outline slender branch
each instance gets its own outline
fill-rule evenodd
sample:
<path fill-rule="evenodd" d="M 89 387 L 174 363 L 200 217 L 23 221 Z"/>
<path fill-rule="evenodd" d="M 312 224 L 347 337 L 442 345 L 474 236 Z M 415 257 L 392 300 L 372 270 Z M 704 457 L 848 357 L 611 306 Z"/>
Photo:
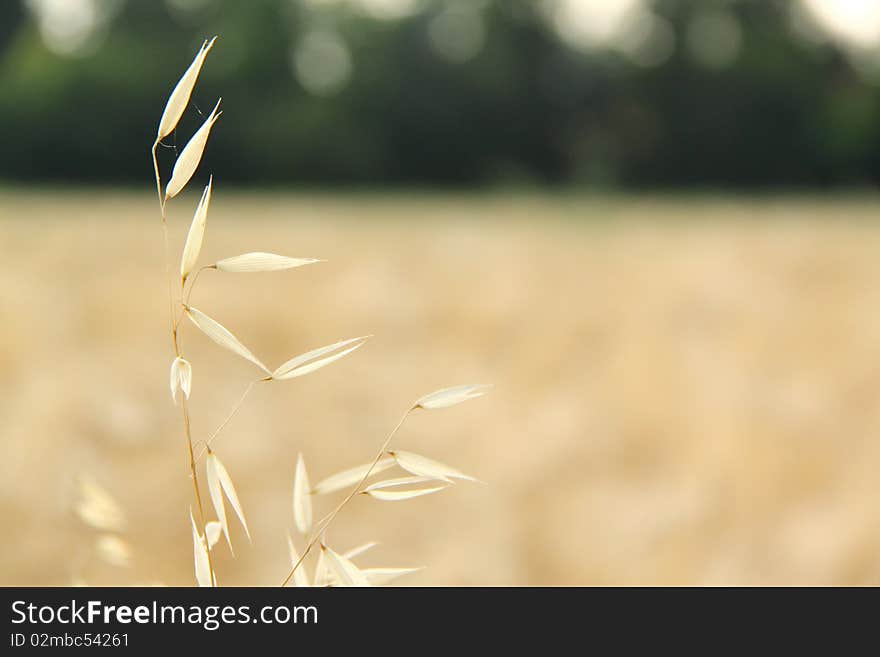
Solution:
<path fill-rule="evenodd" d="M 230 412 L 224 420 L 207 440 L 196 458 L 197 463 L 202 457 L 210 448 L 212 442 L 225 427 L 234 416 L 247 397 L 254 385 L 263 379 L 258 379 L 249 382 L 241 396 L 232 408 Z"/>
<path fill-rule="evenodd" d="M 281 587 L 286 586 L 311 550 L 321 538 L 339 513 L 360 491 L 387 450 L 393 438 L 411 412 L 417 408 L 414 404 L 404 414 L 385 440 L 367 471 L 360 481 L 334 510 L 320 522 L 319 526 L 303 552 L 282 583 Z"/>
<path fill-rule="evenodd" d="M 154 143 L 151 150 L 156 182 L 159 203 L 162 214 L 163 224 L 165 220 L 165 201 L 162 194 L 161 185 L 161 178 L 159 170 L 157 155 L 157 151 L 160 141 L 158 138 Z"/>
<path fill-rule="evenodd" d="M 180 305 L 179 313 L 178 311 L 175 316 L 174 310 L 172 308 L 172 316 L 175 317 L 173 321 L 173 330 L 177 331 L 185 313 L 185 307 L 190 305 L 190 299 L 197 280 L 202 271 L 208 269 L 216 269 L 215 265 L 207 265 L 198 269 L 192 278 L 185 277 L 182 284 L 183 288 L 182 295 L 185 299 Z M 189 279 L 190 283 L 189 290 L 185 290 L 185 285 Z"/>
<path fill-rule="evenodd" d="M 199 268 L 194 275 L 191 280 L 189 289 L 185 295 L 185 304 L 190 306 L 190 300 L 193 290 L 201 272 L 207 269 L 216 269 L 215 265 L 206 265 Z"/>

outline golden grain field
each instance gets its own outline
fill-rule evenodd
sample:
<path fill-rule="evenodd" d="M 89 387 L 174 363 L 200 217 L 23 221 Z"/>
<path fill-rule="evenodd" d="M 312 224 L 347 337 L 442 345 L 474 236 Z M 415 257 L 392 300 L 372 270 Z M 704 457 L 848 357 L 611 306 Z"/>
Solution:
<path fill-rule="evenodd" d="M 394 444 L 457 466 L 488 484 L 461 483 L 437 495 L 395 504 L 357 498 L 327 535 L 341 550 L 370 539 L 382 544 L 362 558 L 365 565 L 429 566 L 400 584 L 880 584 L 880 205 L 873 197 L 765 199 L 511 195 L 245 194 L 216 189 L 201 261 L 257 250 L 328 259 L 326 263 L 273 274 L 203 273 L 191 302 L 223 323 L 269 364 L 347 336 L 376 334 L 366 347 L 313 375 L 256 389 L 215 445 L 238 486 L 254 539 L 252 547 L 235 526 L 236 560 L 220 545 L 216 556 L 220 584 L 278 584 L 288 569 L 285 533 L 292 527 L 291 492 L 296 456 L 303 452 L 312 480 L 369 460 L 399 416 L 416 397 L 449 384 L 492 381 L 496 388 L 484 399 L 410 418 Z M 146 193 L 74 190 L 0 191 L 2 335 L 0 342 L 0 507 L 4 528 L 0 549 L 0 585 L 193 583 L 187 471 L 178 413 L 168 396 L 167 294 L 155 199 Z M 187 325 L 182 342 L 195 370 L 191 406 L 195 439 L 207 438 L 255 372 Z M 125 506 L 133 562 L 129 568 L 108 565 L 95 556 L 96 535 L 71 512 L 77 477 L 91 475 Z M 174 244 L 180 244 L 197 198 L 190 194 L 170 209 Z"/>

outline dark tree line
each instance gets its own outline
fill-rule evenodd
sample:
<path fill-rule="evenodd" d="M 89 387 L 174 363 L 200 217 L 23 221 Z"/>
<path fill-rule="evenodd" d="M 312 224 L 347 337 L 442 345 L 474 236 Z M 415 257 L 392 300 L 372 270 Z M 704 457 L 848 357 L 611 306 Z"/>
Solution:
<path fill-rule="evenodd" d="M 657 0 L 652 9 L 673 27 L 676 46 L 664 64 L 640 67 L 617 52 L 581 52 L 564 45 L 530 0 L 489 0 L 481 10 L 486 40 L 478 54 L 464 63 L 444 59 L 430 46 L 429 25 L 444 3 L 428 3 L 426 11 L 397 21 L 379 21 L 339 9 L 316 13 L 289 0 L 217 0 L 184 21 L 163 2 L 122 0 L 91 51 L 71 58 L 47 50 L 34 18 L 16 2 L 0 2 L 0 177 L 5 180 L 127 182 L 150 180 L 147 148 L 169 89 L 206 35 L 222 35 L 205 68 L 195 104 L 206 112 L 222 94 L 225 113 L 208 149 L 208 161 L 222 162 L 225 180 L 251 184 L 356 184 L 481 185 L 501 182 L 619 185 L 635 187 L 862 185 L 880 178 L 880 90 L 838 47 L 808 41 L 791 31 L 788 0 L 735 0 L 722 3 L 741 25 L 741 44 L 736 58 L 723 69 L 708 69 L 695 62 L 684 47 L 687 22 L 713 0 Z M 293 73 L 290 54 L 304 34 L 317 27 L 338 33 L 350 52 L 350 77 L 334 94 L 319 95 L 306 91 Z M 181 125 L 183 141 L 197 123 L 193 118 Z"/>

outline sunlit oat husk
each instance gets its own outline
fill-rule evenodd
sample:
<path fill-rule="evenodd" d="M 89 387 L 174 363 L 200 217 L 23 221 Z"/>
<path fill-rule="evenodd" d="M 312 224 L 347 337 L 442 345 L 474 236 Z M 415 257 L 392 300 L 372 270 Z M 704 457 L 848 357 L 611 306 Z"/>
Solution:
<path fill-rule="evenodd" d="M 310 585 L 304 564 L 300 563 L 300 554 L 296 549 L 291 536 L 288 534 L 287 536 L 291 566 L 292 568 L 296 568 L 293 575 L 294 584 L 298 587 L 309 587 Z M 296 567 L 299 562 L 299 568 Z"/>
<path fill-rule="evenodd" d="M 276 271 L 298 267 L 323 261 L 318 259 L 306 258 L 296 258 L 261 252 L 251 252 L 217 261 L 213 266 L 217 269 L 225 272 L 240 273 Z"/>
<path fill-rule="evenodd" d="M 233 508 L 249 540 L 250 536 L 244 513 L 231 478 L 222 462 L 214 453 L 209 451 L 206 461 L 207 478 L 211 499 L 229 545 L 232 550 L 223 500 L 223 493 Z"/>
<path fill-rule="evenodd" d="M 364 493 L 376 499 L 384 501 L 402 501 L 434 493 L 444 489 L 447 485 L 417 488 L 405 490 L 394 490 L 399 487 L 424 483 L 435 480 L 425 477 L 406 477 L 402 478 L 381 481 L 371 485 L 364 489 Z"/>
<path fill-rule="evenodd" d="M 472 481 L 478 480 L 450 466 L 417 454 L 400 450 L 396 450 L 389 453 L 403 469 L 417 476 L 446 481 L 453 479 L 460 479 Z"/>
<path fill-rule="evenodd" d="M 161 140 L 175 129 L 188 104 L 202 66 L 217 37 L 216 36 L 209 41 L 204 42 L 190 65 L 172 91 L 167 102 L 160 120 L 157 132 L 157 141 Z"/>
<path fill-rule="evenodd" d="M 328 567 L 326 558 L 323 550 L 319 550 L 318 557 L 316 561 L 314 577 L 314 587 L 324 587 L 330 585 L 333 580 L 332 574 Z"/>
<path fill-rule="evenodd" d="M 424 483 L 435 481 L 433 478 L 421 476 L 408 476 L 383 480 L 374 483 L 368 486 L 363 490 L 367 491 L 380 490 Z"/>
<path fill-rule="evenodd" d="M 406 491 L 382 490 L 378 490 L 366 491 L 366 494 L 375 499 L 382 501 L 402 501 L 411 499 L 434 493 L 443 490 L 446 486 L 435 487 L 419 489 L 415 489 Z"/>
<path fill-rule="evenodd" d="M 311 531 L 312 525 L 312 506 L 310 488 L 306 470 L 302 454 L 299 454 L 296 467 L 293 496 L 293 513 L 296 526 L 300 533 L 306 535 Z"/>
<path fill-rule="evenodd" d="M 210 497 L 222 531 L 232 552 L 233 550 L 229 533 L 222 488 L 220 481 L 218 470 L 218 459 L 215 454 L 209 452 L 206 459 L 206 478 Z"/>
<path fill-rule="evenodd" d="M 93 528 L 105 531 L 119 531 L 125 526 L 125 516 L 121 507 L 107 492 L 88 476 L 80 476 L 78 482 L 78 499 L 74 509 L 76 513 L 82 521 Z"/>
<path fill-rule="evenodd" d="M 312 493 L 317 495 L 322 494 L 329 494 L 356 484 L 361 481 L 368 471 L 371 464 L 367 463 L 338 473 L 324 479 L 314 486 Z M 394 466 L 396 462 L 392 457 L 386 457 L 379 460 L 373 468 L 370 476 L 378 474 Z"/>
<path fill-rule="evenodd" d="M 434 392 L 421 398 L 414 404 L 414 408 L 432 409 L 445 408 L 483 395 L 493 386 L 485 384 L 468 384 L 442 389 Z"/>
<path fill-rule="evenodd" d="M 367 568 L 360 570 L 372 586 L 382 586 L 402 576 L 421 571 L 425 567 L 412 567 L 408 568 Z"/>
<path fill-rule="evenodd" d="M 359 587 L 369 587 L 370 583 L 366 577 L 358 567 L 348 559 L 337 553 L 327 546 L 322 545 L 321 550 L 325 554 L 327 565 L 333 573 L 341 586 Z"/>
<path fill-rule="evenodd" d="M 186 145 L 180 154 L 173 168 L 171 178 L 166 187 L 165 199 L 173 198 L 183 189 L 197 169 L 205 149 L 210 131 L 213 125 L 222 113 L 217 111 L 220 104 L 219 99 L 212 112 Z"/>
<path fill-rule="evenodd" d="M 194 571 L 197 582 L 200 587 L 210 587 L 213 585 L 211 569 L 209 563 L 208 550 L 204 539 L 199 532 L 197 528 L 192 513 L 191 508 L 190 511 L 194 557 Z"/>
<path fill-rule="evenodd" d="M 378 542 L 368 542 L 361 545 L 355 547 L 341 554 L 344 557 L 351 560 L 358 556 L 359 556 L 378 545 Z"/>
<path fill-rule="evenodd" d="M 212 176 L 211 176 L 196 208 L 188 235 L 183 249 L 180 268 L 181 280 L 185 281 L 195 266 L 201 249 L 205 232 L 207 216 L 211 198 L 212 188 Z"/>
<path fill-rule="evenodd" d="M 172 400 L 177 404 L 177 394 L 178 390 L 182 391 L 186 399 L 190 397 L 192 381 L 192 369 L 190 363 L 181 357 L 178 357 L 173 360 L 170 370 L 170 384 Z"/>
<path fill-rule="evenodd" d="M 219 539 L 223 530 L 223 524 L 219 521 L 211 521 L 206 524 L 206 530 L 205 532 L 209 549 L 213 548 L 215 546 Z"/>
<path fill-rule="evenodd" d="M 255 364 L 268 374 L 269 370 L 230 332 L 225 327 L 195 308 L 190 306 L 185 306 L 185 311 L 190 320 L 204 333 L 219 345 L 230 350 Z"/>
<path fill-rule="evenodd" d="M 363 336 L 342 341 L 304 353 L 291 359 L 280 366 L 272 373 L 272 378 L 278 380 L 285 380 L 304 375 L 326 366 L 352 352 L 364 344 L 370 336 Z M 328 356 L 324 354 L 333 354 Z"/>
<path fill-rule="evenodd" d="M 102 560 L 111 565 L 122 567 L 129 567 L 131 558 L 131 550 L 127 542 L 117 535 L 111 534 L 106 534 L 99 537 L 96 542 L 96 551 Z"/>

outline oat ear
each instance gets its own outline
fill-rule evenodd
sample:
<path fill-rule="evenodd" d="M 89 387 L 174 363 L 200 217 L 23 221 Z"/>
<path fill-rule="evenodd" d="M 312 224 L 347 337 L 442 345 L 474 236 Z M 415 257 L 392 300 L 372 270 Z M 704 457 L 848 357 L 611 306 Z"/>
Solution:
<path fill-rule="evenodd" d="M 78 478 L 78 498 L 73 510 L 83 522 L 93 528 L 102 531 L 117 532 L 122 530 L 126 524 L 123 509 L 109 493 L 90 477 L 83 475 Z"/>
<path fill-rule="evenodd" d="M 232 480 L 225 467 L 215 453 L 209 451 L 206 461 L 206 467 L 209 490 L 213 505 L 220 521 L 231 550 L 232 549 L 223 499 L 224 494 L 231 505 L 243 528 L 249 540 L 251 539 L 245 516 Z"/>
<path fill-rule="evenodd" d="M 438 486 L 421 487 L 404 490 L 394 490 L 402 486 L 408 486 L 437 481 L 426 477 L 404 477 L 377 482 L 365 488 L 363 493 L 379 500 L 386 501 L 402 501 L 438 492 L 448 486 L 443 482 Z"/>
<path fill-rule="evenodd" d="M 327 565 L 339 581 L 342 586 L 358 586 L 369 587 L 370 583 L 361 570 L 352 562 L 325 545 L 321 545 L 321 550 L 326 556 Z"/>
<path fill-rule="evenodd" d="M 424 570 L 424 567 L 390 568 L 366 568 L 361 570 L 372 586 L 381 586 L 386 584 L 401 576 L 410 574 Z"/>
<path fill-rule="evenodd" d="M 96 539 L 95 548 L 98 556 L 105 562 L 113 566 L 120 567 L 126 567 L 130 566 L 132 550 L 127 542 L 119 536 L 115 534 L 103 534 Z"/>
<path fill-rule="evenodd" d="M 330 476 L 320 481 L 312 490 L 312 494 L 317 495 L 329 494 L 358 483 L 370 471 L 371 463 L 361 465 L 351 468 Z M 388 469 L 395 465 L 395 460 L 391 457 L 387 457 L 379 460 L 372 469 L 371 475 L 375 475 Z"/>
<path fill-rule="evenodd" d="M 298 267 L 323 261 L 318 259 L 308 258 L 296 258 L 261 252 L 251 252 L 217 261 L 213 266 L 220 271 L 236 273 L 260 272 L 277 271 Z"/>
<path fill-rule="evenodd" d="M 223 113 L 218 111 L 221 100 L 218 100 L 214 108 L 202 125 L 191 138 L 182 151 L 176 161 L 172 170 L 171 178 L 166 187 L 165 197 L 166 201 L 180 193 L 195 172 L 202 158 L 212 126 Z"/>
<path fill-rule="evenodd" d="M 234 553 L 229 533 L 228 525 L 223 498 L 223 494 L 218 472 L 218 460 L 216 456 L 213 452 L 209 452 L 206 458 L 206 477 L 210 498 L 219 522 L 221 530 L 224 535 L 232 553 Z"/>
<path fill-rule="evenodd" d="M 181 280 L 185 281 L 195 266 L 202 246 L 205 232 L 208 209 L 210 204 L 212 189 L 212 175 L 207 185 L 196 208 L 183 250 L 181 258 L 180 270 Z"/>
<path fill-rule="evenodd" d="M 209 550 L 213 548 L 219 540 L 220 537 L 223 531 L 222 523 L 216 520 L 214 521 L 209 521 L 206 525 L 205 534 Z"/>
<path fill-rule="evenodd" d="M 492 386 L 488 384 L 467 384 L 438 390 L 423 397 L 416 401 L 413 408 L 432 409 L 443 408 L 455 405 L 470 399 L 484 395 Z"/>
<path fill-rule="evenodd" d="M 348 559 L 353 559 L 358 556 L 366 552 L 374 547 L 378 545 L 378 542 L 372 541 L 355 547 L 341 554 Z"/>
<path fill-rule="evenodd" d="M 217 37 L 215 36 L 209 41 L 204 41 L 194 59 L 174 88 L 171 93 L 162 114 L 157 131 L 156 142 L 160 141 L 175 129 L 189 102 L 193 90 L 198 78 L 201 68 Z"/>
<path fill-rule="evenodd" d="M 271 375 L 273 380 L 285 380 L 295 378 L 314 371 L 328 365 L 361 347 L 370 336 L 363 336 L 337 342 L 327 346 L 315 349 L 295 357 L 280 365 Z"/>
<path fill-rule="evenodd" d="M 400 467 L 414 475 L 450 482 L 451 479 L 459 479 L 473 481 L 478 480 L 450 466 L 417 454 L 400 450 L 396 450 L 389 453 L 396 461 Z"/>
<path fill-rule="evenodd" d="M 210 563 L 207 546 L 203 536 L 199 532 L 192 514 L 192 509 L 190 509 L 190 514 L 194 555 L 194 569 L 197 582 L 201 587 L 210 587 L 214 585 L 214 580 L 209 563 Z"/>
<path fill-rule="evenodd" d="M 190 306 L 184 306 L 185 313 L 194 324 L 206 335 L 218 344 L 255 364 L 268 374 L 269 370 L 229 331 L 219 323 L 195 308 Z"/>
<path fill-rule="evenodd" d="M 170 385 L 172 400 L 177 404 L 177 393 L 179 389 L 187 400 L 190 396 L 192 383 L 192 369 L 190 363 L 181 357 L 178 356 L 173 360 L 170 371 Z"/>
<path fill-rule="evenodd" d="M 312 503 L 309 482 L 302 454 L 300 453 L 297 460 L 293 494 L 293 513 L 296 526 L 299 532 L 304 535 L 308 535 L 312 528 Z"/>

